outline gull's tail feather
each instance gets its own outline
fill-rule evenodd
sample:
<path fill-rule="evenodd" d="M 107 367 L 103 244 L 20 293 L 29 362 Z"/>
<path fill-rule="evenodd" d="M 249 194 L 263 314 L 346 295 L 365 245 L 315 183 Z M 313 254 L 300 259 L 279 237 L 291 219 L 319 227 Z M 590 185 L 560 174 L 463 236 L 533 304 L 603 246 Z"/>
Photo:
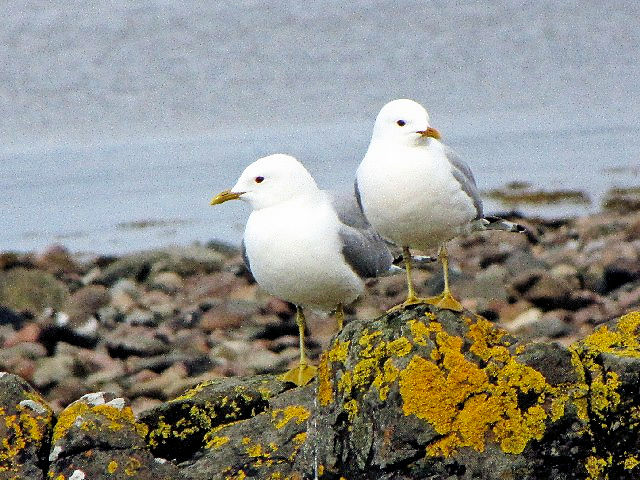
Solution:
<path fill-rule="evenodd" d="M 487 216 L 473 222 L 473 230 L 477 231 L 496 230 L 512 232 L 523 233 L 527 231 L 525 227 L 519 224 L 505 220 L 499 217 L 493 216 Z"/>

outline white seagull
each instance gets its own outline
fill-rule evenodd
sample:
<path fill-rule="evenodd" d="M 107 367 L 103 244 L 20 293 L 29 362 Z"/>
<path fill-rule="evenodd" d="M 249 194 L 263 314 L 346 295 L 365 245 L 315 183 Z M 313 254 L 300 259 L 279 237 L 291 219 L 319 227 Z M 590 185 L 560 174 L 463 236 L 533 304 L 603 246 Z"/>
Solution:
<path fill-rule="evenodd" d="M 336 310 L 337 328 L 342 329 L 344 315 L 343 305 L 351 303 L 363 292 L 365 279 L 394 272 L 393 257 L 384 241 L 370 226 L 359 208 L 353 195 L 340 197 L 320 189 L 305 167 L 293 157 L 281 153 L 258 159 L 244 170 L 234 187 L 215 196 L 210 202 L 212 206 L 237 198 L 250 204 L 252 211 L 246 225 L 242 245 L 243 259 L 258 283 L 265 291 L 296 305 L 300 342 L 300 364 L 282 376 L 284 380 L 303 385 L 313 378 L 316 369 L 307 362 L 304 346 L 305 322 L 303 307 L 326 311 Z"/>
<path fill-rule="evenodd" d="M 376 119 L 369 148 L 357 171 L 355 184 L 356 196 L 369 222 L 386 239 L 402 247 L 408 286 L 407 300 L 398 307 L 424 302 L 460 312 L 463 306 L 450 294 L 446 242 L 459 235 L 480 230 L 524 231 L 523 227 L 496 217 L 485 217 L 474 177 L 469 167 L 455 152 L 440 141 L 440 133 L 430 125 L 428 112 L 419 104 L 409 99 L 399 99 L 388 103 L 382 108 Z M 444 272 L 444 291 L 438 296 L 425 299 L 417 298 L 412 280 L 410 248 L 427 251 L 438 248 Z"/>

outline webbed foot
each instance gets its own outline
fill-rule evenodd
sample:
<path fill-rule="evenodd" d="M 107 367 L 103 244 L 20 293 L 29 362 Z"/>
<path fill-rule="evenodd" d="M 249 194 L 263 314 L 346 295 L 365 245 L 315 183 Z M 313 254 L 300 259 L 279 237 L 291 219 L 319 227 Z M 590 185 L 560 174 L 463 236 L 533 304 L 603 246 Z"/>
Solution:
<path fill-rule="evenodd" d="M 299 387 L 303 386 L 311 382 L 316 375 L 317 367 L 312 365 L 304 364 L 300 364 L 281 375 L 277 377 L 282 381 L 289 382 L 294 384 Z"/>

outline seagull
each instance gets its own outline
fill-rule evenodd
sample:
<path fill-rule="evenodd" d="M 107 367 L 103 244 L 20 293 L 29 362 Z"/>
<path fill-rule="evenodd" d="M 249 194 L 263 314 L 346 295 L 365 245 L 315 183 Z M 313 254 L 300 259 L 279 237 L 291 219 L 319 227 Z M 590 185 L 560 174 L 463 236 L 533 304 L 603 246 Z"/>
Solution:
<path fill-rule="evenodd" d="M 449 287 L 447 241 L 457 236 L 475 231 L 496 230 L 522 232 L 525 228 L 497 217 L 485 216 L 475 179 L 468 165 L 449 147 L 442 143 L 440 133 L 430 125 L 428 112 L 419 103 L 408 99 L 399 99 L 387 103 L 381 110 L 376 119 L 369 148 L 356 173 L 355 194 L 368 221 L 382 237 L 402 248 L 407 278 L 408 290 L 407 300 L 396 308 L 424 302 L 455 311 L 462 311 L 462 306 L 452 295 Z M 444 290 L 440 295 L 424 299 L 417 297 L 411 275 L 411 248 L 426 251 L 437 249 L 444 270 Z"/>
<path fill-rule="evenodd" d="M 335 310 L 338 329 L 342 328 L 344 317 L 343 306 L 352 302 L 362 293 L 367 278 L 390 274 L 394 271 L 393 257 L 384 240 L 373 230 L 360 210 L 353 194 L 338 195 L 320 189 L 306 168 L 291 155 L 275 154 L 258 159 L 244 170 L 234 187 L 215 196 L 209 204 L 214 205 L 237 199 L 247 202 L 252 208 L 243 236 L 242 253 L 245 264 L 261 287 L 267 292 L 296 305 L 296 321 L 299 329 L 300 351 L 300 364 L 283 375 L 282 379 L 300 386 L 309 382 L 315 375 L 316 368 L 308 363 L 304 348 L 305 330 L 304 308 L 326 311 Z"/>

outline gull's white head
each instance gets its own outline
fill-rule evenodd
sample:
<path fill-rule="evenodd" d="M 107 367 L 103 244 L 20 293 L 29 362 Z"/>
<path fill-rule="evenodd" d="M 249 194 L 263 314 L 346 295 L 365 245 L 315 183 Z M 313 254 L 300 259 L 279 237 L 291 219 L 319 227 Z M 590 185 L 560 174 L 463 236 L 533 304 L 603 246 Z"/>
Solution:
<path fill-rule="evenodd" d="M 390 141 L 412 145 L 418 143 L 423 139 L 428 138 L 440 139 L 440 135 L 438 131 L 430 126 L 428 113 L 424 107 L 415 101 L 407 99 L 399 99 L 387 103 L 380 111 L 376 119 L 372 136 L 372 141 L 379 140 Z"/>
<path fill-rule="evenodd" d="M 212 199 L 211 205 L 215 205 L 229 200 L 238 199 L 248 202 L 254 210 L 269 207 L 307 193 L 311 193 L 318 190 L 317 184 L 303 165 L 292 156 L 281 154 L 273 154 L 259 159 L 245 168 L 235 185 L 231 189 L 222 192 Z"/>

